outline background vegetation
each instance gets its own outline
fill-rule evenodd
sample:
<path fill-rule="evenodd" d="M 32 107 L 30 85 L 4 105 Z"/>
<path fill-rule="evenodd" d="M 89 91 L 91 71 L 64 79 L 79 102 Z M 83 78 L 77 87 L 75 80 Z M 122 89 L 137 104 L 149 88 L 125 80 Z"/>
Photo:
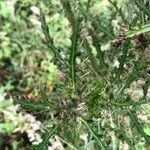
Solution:
<path fill-rule="evenodd" d="M 150 61 L 150 4 L 148 0 L 77 0 L 45 0 L 41 1 L 35 0 L 0 0 L 0 149 L 4 150 L 11 149 L 16 150 L 20 149 L 53 150 L 81 150 L 110 150 L 150 150 Z"/>

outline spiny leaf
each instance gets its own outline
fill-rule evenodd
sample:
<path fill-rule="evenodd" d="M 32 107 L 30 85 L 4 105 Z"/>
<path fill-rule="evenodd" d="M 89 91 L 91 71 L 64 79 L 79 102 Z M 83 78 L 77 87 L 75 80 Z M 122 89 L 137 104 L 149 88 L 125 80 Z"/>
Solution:
<path fill-rule="evenodd" d="M 94 90 L 91 91 L 89 95 L 88 95 L 86 99 L 87 99 L 86 104 L 88 108 L 88 110 L 92 116 L 96 117 L 96 118 L 100 116 L 100 110 L 98 110 L 102 108 L 100 107 L 106 105 L 107 101 L 106 99 L 101 96 L 100 95 L 101 91 L 104 86 L 104 82 L 103 81 L 99 81 L 101 82 L 98 82 L 94 89 Z"/>
<path fill-rule="evenodd" d="M 147 8 L 146 3 L 145 5 L 142 1 L 138 0 L 129 0 L 136 5 L 139 9 L 142 13 L 143 11 L 148 17 L 150 14 L 150 10 Z"/>
<path fill-rule="evenodd" d="M 56 53 L 56 47 L 54 46 L 53 39 L 50 35 L 49 32 L 49 28 L 46 22 L 45 17 L 43 13 L 42 9 L 40 9 L 40 15 L 41 23 L 41 27 L 45 36 L 45 37 L 47 41 L 48 48 L 52 50 L 53 54 L 56 56 L 57 51 Z"/>
<path fill-rule="evenodd" d="M 132 37 L 148 32 L 150 32 L 150 24 L 145 24 L 147 25 L 144 25 L 139 28 L 140 27 L 135 27 L 128 31 L 127 33 L 127 37 Z"/>
<path fill-rule="evenodd" d="M 77 52 L 77 48 L 79 47 L 77 47 L 79 36 L 79 20 L 76 20 L 76 23 L 75 28 L 73 32 L 73 34 L 71 38 L 72 46 L 71 44 L 70 52 L 70 56 L 69 60 L 70 64 L 70 77 L 72 81 L 73 87 L 75 87 L 76 81 L 76 58 L 77 54 L 76 56 Z"/>
<path fill-rule="evenodd" d="M 38 111 L 36 110 L 47 110 L 51 108 L 54 108 L 55 106 L 51 104 L 48 105 L 44 102 L 33 102 L 31 99 L 30 101 L 24 100 L 18 100 L 18 103 L 23 107 L 29 109 Z"/>
<path fill-rule="evenodd" d="M 104 83 L 106 82 L 102 81 L 97 81 L 97 83 L 94 89 L 90 94 L 90 98 L 92 98 L 92 99 L 98 95 L 99 95 L 99 94 L 104 86 Z"/>
<path fill-rule="evenodd" d="M 45 36 L 47 42 L 47 46 L 49 49 L 50 50 L 51 50 L 54 55 L 54 58 L 57 60 L 63 65 L 67 66 L 68 64 L 65 62 L 63 60 L 60 55 L 60 53 L 59 53 L 57 48 L 55 46 L 53 42 L 53 38 L 50 36 L 49 29 L 48 25 L 47 25 L 45 17 L 43 12 L 41 8 L 40 11 L 40 13 L 41 27 Z"/>
<path fill-rule="evenodd" d="M 73 28 L 75 28 L 76 24 L 76 19 L 72 10 L 71 11 L 71 6 L 69 1 L 67 0 L 61 0 L 61 2 L 63 6 L 65 13 L 65 14 L 70 22 Z"/>
<path fill-rule="evenodd" d="M 76 82 L 76 65 L 77 49 L 79 47 L 77 47 L 79 36 L 80 28 L 79 19 L 80 18 L 76 17 L 75 16 L 72 10 L 71 11 L 71 6 L 69 1 L 67 0 L 61 0 L 61 2 L 64 8 L 65 12 L 66 15 L 71 24 L 73 29 L 73 33 L 71 37 L 71 41 L 72 45 L 71 43 L 70 54 L 69 60 L 70 68 L 70 77 L 73 87 L 74 88 L 75 88 Z"/>

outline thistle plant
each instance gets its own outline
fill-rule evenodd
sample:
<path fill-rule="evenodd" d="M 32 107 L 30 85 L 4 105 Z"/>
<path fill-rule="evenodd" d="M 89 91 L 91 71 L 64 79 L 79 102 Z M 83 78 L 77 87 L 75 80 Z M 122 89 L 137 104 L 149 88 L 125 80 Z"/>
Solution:
<path fill-rule="evenodd" d="M 71 28 L 71 36 L 70 38 L 71 44 L 67 51 L 64 50 L 65 60 L 59 53 L 63 51 L 58 47 L 56 47 L 50 34 L 48 25 L 46 21 L 44 12 L 41 7 L 41 27 L 47 43 L 47 50 L 53 54 L 53 62 L 58 65 L 58 69 L 65 74 L 65 78 L 66 79 L 55 85 L 56 90 L 51 93 L 46 93 L 46 91 L 43 87 L 40 94 L 41 97 L 38 102 L 18 100 L 22 107 L 36 112 L 37 117 L 43 121 L 44 131 L 42 135 L 44 141 L 34 149 L 48 149 L 49 140 L 58 138 L 62 145 L 59 147 L 69 149 L 89 149 L 101 149 L 105 150 L 110 149 L 123 149 L 124 144 L 130 149 L 139 149 L 139 145 L 142 145 L 142 148 L 147 148 L 150 143 L 150 138 L 149 134 L 146 130 L 146 123 L 143 122 L 138 115 L 144 113 L 144 106 L 149 107 L 149 102 L 150 98 L 148 95 L 150 82 L 149 73 L 149 63 L 144 56 L 144 52 L 138 53 L 137 48 L 138 43 L 143 44 L 138 41 L 141 37 L 146 37 L 143 51 L 149 48 L 150 42 L 148 38 L 150 29 L 149 22 L 149 11 L 148 2 L 145 3 L 143 0 L 136 0 L 125 2 L 123 0 L 124 8 L 119 8 L 117 1 L 109 0 L 111 5 L 108 9 L 113 9 L 111 14 L 104 12 L 94 16 L 90 11 L 91 7 L 93 7 L 91 0 L 86 1 L 88 2 L 68 0 L 61 0 L 62 11 L 69 22 L 69 28 Z M 143 95 L 138 99 L 132 97 L 127 91 L 131 88 L 131 84 L 140 80 L 143 82 L 138 86 L 142 88 Z M 124 14 L 124 10 L 128 10 L 128 6 L 133 7 L 133 16 L 130 21 L 130 26 L 127 19 L 130 13 Z M 101 15 L 108 15 L 107 26 L 103 25 L 103 20 L 101 19 Z M 113 17 L 118 24 L 118 28 L 112 25 L 112 19 Z M 104 44 L 109 46 L 107 50 L 103 50 Z M 81 136 L 86 133 L 88 135 L 82 140 Z M 119 64 L 115 67 L 115 62 Z M 140 17 L 136 14 L 140 14 Z"/>

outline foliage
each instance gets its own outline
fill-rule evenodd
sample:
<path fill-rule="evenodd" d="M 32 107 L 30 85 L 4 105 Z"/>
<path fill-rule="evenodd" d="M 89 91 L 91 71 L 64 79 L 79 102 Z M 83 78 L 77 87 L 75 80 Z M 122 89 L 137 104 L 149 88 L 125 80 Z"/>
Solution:
<path fill-rule="evenodd" d="M 131 37 L 139 35 L 143 33 L 150 32 L 150 25 L 148 24 L 146 25 L 145 25 L 139 28 L 135 27 L 131 30 L 129 32 L 128 30 L 127 37 Z"/>
<path fill-rule="evenodd" d="M 43 123 L 40 129 L 40 137 L 42 138 L 39 143 L 29 142 L 25 142 L 25 147 L 33 149 L 108 149 L 149 149 L 150 139 L 149 131 L 150 95 L 150 69 L 150 60 L 149 7 L 149 2 L 142 0 L 135 0 L 126 2 L 125 0 L 118 1 L 116 0 L 101 1 L 81 0 L 76 1 L 70 0 L 51 1 L 47 0 L 40 1 L 16 1 L 14 0 L 9 10 L 7 2 L 0 1 L 0 11 L 1 29 L 0 64 L 1 82 L 3 93 L 8 93 L 13 97 L 13 101 L 2 100 L 6 103 L 0 104 L 0 109 L 3 115 L 7 110 L 6 106 L 14 106 L 14 104 L 20 104 L 21 108 L 18 110 L 22 118 L 27 118 L 21 114 L 25 111 L 33 115 Z M 13 138 L 13 134 L 17 127 L 12 124 L 9 117 L 6 116 L 0 124 L 0 131 L 4 131 L 3 135 L 8 135 L 12 142 L 10 145 L 16 145 L 16 138 Z M 17 110 L 15 110 L 16 120 L 20 119 Z M 17 144 L 17 149 L 23 145 Z M 104 6 L 98 11 L 99 6 Z M 25 141 L 18 141 L 22 144 Z M 23 129 L 24 133 L 28 129 Z"/>

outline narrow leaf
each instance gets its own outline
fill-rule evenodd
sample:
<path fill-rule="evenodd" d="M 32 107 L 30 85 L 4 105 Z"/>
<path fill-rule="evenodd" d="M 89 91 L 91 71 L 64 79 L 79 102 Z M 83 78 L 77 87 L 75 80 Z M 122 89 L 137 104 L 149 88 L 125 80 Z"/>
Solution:
<path fill-rule="evenodd" d="M 41 27 L 45 36 L 47 42 L 47 46 L 50 51 L 52 51 L 53 54 L 55 59 L 57 60 L 63 65 L 67 66 L 68 64 L 64 61 L 63 60 L 60 55 L 60 53 L 59 53 L 57 48 L 56 48 L 54 44 L 53 39 L 50 35 L 49 30 L 49 28 L 46 22 L 46 20 L 43 12 L 41 8 L 40 10 L 40 13 Z"/>
<path fill-rule="evenodd" d="M 48 144 L 50 139 L 55 133 L 57 129 L 57 127 L 56 127 L 52 130 L 51 130 L 48 132 L 43 133 L 43 138 L 41 139 L 43 139 L 42 143 L 41 143 L 37 146 L 33 147 L 33 149 L 38 150 L 48 150 Z"/>
<path fill-rule="evenodd" d="M 143 128 L 139 122 L 138 123 L 138 119 L 136 115 L 135 116 L 135 112 L 134 112 L 130 109 L 128 109 L 128 114 L 133 122 L 134 122 L 134 124 L 136 128 L 139 133 L 139 135 L 140 133 L 142 137 L 143 136 L 148 145 L 149 143 L 150 145 L 150 136 L 149 136 L 144 132 Z"/>
<path fill-rule="evenodd" d="M 145 5 L 142 1 L 141 3 L 140 0 L 129 0 L 132 2 L 138 7 L 141 12 L 144 12 L 148 17 L 150 15 L 150 11 L 147 7 L 146 4 Z"/>
<path fill-rule="evenodd" d="M 73 32 L 73 33 L 71 37 L 71 41 L 72 45 L 71 43 L 70 54 L 69 58 L 70 72 L 70 77 L 72 84 L 73 88 L 75 88 L 76 82 L 76 64 L 77 50 L 78 46 L 77 48 L 78 43 L 80 28 L 79 19 L 77 16 L 76 18 L 71 8 L 70 2 L 67 0 L 61 0 L 61 2 L 64 8 L 66 16 L 70 22 L 72 26 Z"/>
<path fill-rule="evenodd" d="M 87 122 L 81 118 L 79 118 L 83 123 L 87 129 L 89 131 L 96 141 L 101 148 L 102 150 L 106 150 L 106 147 L 104 143 L 102 143 L 104 142 L 100 140 L 100 139 L 93 130 Z"/>
<path fill-rule="evenodd" d="M 93 42 L 93 46 L 96 48 L 97 54 L 100 64 L 101 69 L 104 69 L 107 73 L 107 65 L 104 60 L 104 52 L 101 51 L 101 47 L 100 42 L 98 39 L 97 35 L 94 33 L 90 31 Z"/>
<path fill-rule="evenodd" d="M 29 109 L 38 111 L 36 110 L 47 110 L 53 107 L 55 106 L 50 104 L 48 105 L 42 102 L 33 102 L 32 100 L 28 101 L 30 100 L 26 101 L 28 100 L 18 100 L 18 103 L 23 107 Z"/>
<path fill-rule="evenodd" d="M 128 38 L 125 42 L 123 46 L 123 53 L 120 60 L 120 64 L 118 70 L 114 81 L 115 81 L 120 78 L 120 76 L 123 72 L 123 70 L 126 59 L 128 52 L 128 51 L 130 44 L 130 39 Z"/>
<path fill-rule="evenodd" d="M 133 37 L 138 35 L 143 34 L 147 32 L 150 32 L 150 24 L 145 24 L 147 25 L 144 25 L 139 28 L 140 27 L 135 27 L 128 31 L 127 33 L 127 37 Z"/>
<path fill-rule="evenodd" d="M 83 45 L 88 54 L 88 57 L 91 63 L 91 65 L 94 70 L 95 73 L 96 71 L 96 75 L 99 73 L 99 69 L 97 68 L 99 68 L 97 64 L 97 62 L 94 55 L 93 56 L 92 50 L 89 43 L 88 42 L 86 38 L 83 43 Z"/>
<path fill-rule="evenodd" d="M 76 81 L 76 58 L 77 54 L 76 56 L 77 52 L 77 48 L 79 47 L 77 47 L 79 36 L 79 20 L 76 20 L 76 24 L 74 29 L 73 34 L 71 38 L 72 46 L 71 44 L 70 55 L 69 61 L 70 63 L 70 76 L 72 81 L 73 87 L 75 87 Z"/>
<path fill-rule="evenodd" d="M 45 16 L 44 15 L 42 9 L 40 9 L 40 15 L 41 23 L 41 27 L 45 36 L 47 42 L 48 48 L 52 50 L 53 54 L 56 56 L 57 51 L 56 53 L 56 47 L 54 46 L 53 39 L 50 35 L 49 32 L 49 28 L 46 22 Z"/>

